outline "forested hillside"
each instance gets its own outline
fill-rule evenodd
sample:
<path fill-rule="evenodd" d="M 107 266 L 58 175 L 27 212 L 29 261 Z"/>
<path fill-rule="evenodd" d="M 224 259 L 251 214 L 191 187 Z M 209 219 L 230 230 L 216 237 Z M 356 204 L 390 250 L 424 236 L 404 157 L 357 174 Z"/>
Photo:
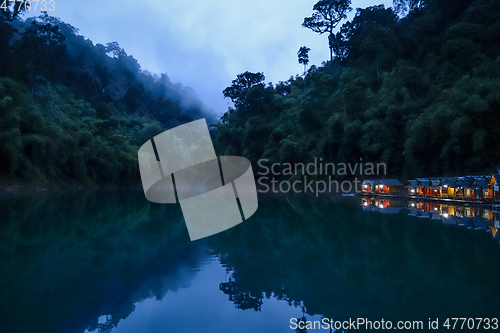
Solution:
<path fill-rule="evenodd" d="M 311 162 L 315 157 L 338 163 L 366 161 L 386 163 L 390 174 L 401 179 L 406 177 L 482 173 L 491 173 L 500 161 L 500 0 L 430 0 L 426 1 L 396 0 L 399 15 L 381 5 L 357 10 L 353 20 L 342 25 L 340 31 L 329 39 L 334 58 L 319 68 L 311 66 L 305 76 L 297 76 L 277 84 L 265 83 L 264 73 L 241 73 L 223 93 L 234 102 L 234 108 L 230 108 L 214 132 L 219 152 L 226 155 L 243 155 L 255 162 L 259 159 L 269 159 L 268 164 L 275 162 Z"/>
<path fill-rule="evenodd" d="M 211 129 L 218 155 L 244 155 L 256 164 L 259 159 L 269 159 L 268 164 L 275 162 L 312 162 L 316 157 L 332 163 L 365 162 L 386 163 L 389 174 L 398 178 L 490 172 L 500 163 L 500 120 L 497 114 L 500 110 L 500 2 L 496 0 L 395 0 L 396 12 L 381 5 L 356 10 L 353 21 L 341 23 L 325 44 L 332 52 L 332 59 L 323 63 L 321 67 L 311 66 L 303 76 L 296 76 L 276 84 L 266 83 L 264 73 L 241 73 L 222 94 L 235 103 Z M 199 118 L 208 118 L 208 124 L 216 122 L 191 89 L 170 82 L 167 75 L 156 76 L 143 71 L 137 61 L 115 42 L 96 46 L 68 24 L 46 14 L 34 19 L 23 20 L 0 16 L 0 183 L 37 182 L 62 185 L 125 184 L 138 181 L 137 152 L 140 145 L 162 131 Z M 316 22 L 305 13 L 304 26 L 314 31 Z M 306 65 L 308 47 L 301 47 L 302 64 Z M 338 2 L 345 6 L 350 0 L 322 0 L 318 3 Z"/>
<path fill-rule="evenodd" d="M 186 122 L 205 117 L 212 121 L 212 117 L 191 89 L 171 82 L 166 74 L 158 76 L 142 71 L 140 65 L 115 42 L 105 45 L 95 44 L 78 34 L 77 28 L 45 14 L 35 19 L 13 20 L 0 16 L 0 182 L 4 184 L 39 182 L 46 185 L 121 185 L 140 182 L 138 171 L 137 154 L 139 146 L 156 134 Z"/>

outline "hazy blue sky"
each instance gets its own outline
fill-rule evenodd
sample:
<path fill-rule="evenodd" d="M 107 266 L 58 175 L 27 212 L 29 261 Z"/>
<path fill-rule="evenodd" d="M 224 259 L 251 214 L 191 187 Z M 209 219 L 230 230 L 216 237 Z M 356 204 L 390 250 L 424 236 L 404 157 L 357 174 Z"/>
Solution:
<path fill-rule="evenodd" d="M 106 0 L 66 1 L 55 0 L 55 11 L 49 13 L 78 28 L 81 34 L 97 43 L 118 42 L 128 54 L 134 56 L 144 69 L 156 74 L 167 73 L 171 80 L 193 88 L 207 106 L 220 114 L 226 111 L 230 101 L 223 98 L 221 90 L 230 85 L 236 75 L 245 71 L 264 72 L 267 82 L 286 81 L 290 76 L 302 73 L 304 67 L 297 62 L 297 50 L 304 45 L 310 48 L 310 64 L 319 65 L 329 58 L 327 35 L 319 35 L 301 26 L 304 17 L 312 15 L 312 7 L 318 0 L 233 0 L 229 1 L 201 0 L 182 1 L 134 0 L 110 1 Z M 351 18 L 357 8 L 380 4 L 391 6 L 393 1 L 353 0 Z"/>

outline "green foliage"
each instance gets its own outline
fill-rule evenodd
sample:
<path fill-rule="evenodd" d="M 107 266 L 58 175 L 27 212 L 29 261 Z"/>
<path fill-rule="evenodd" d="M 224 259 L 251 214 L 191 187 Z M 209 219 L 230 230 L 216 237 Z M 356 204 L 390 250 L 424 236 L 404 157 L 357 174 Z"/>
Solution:
<path fill-rule="evenodd" d="M 313 7 L 313 16 L 304 18 L 302 26 L 312 30 L 313 31 L 320 34 L 329 33 L 329 42 L 334 30 L 341 21 L 347 17 L 347 13 L 353 9 L 350 6 L 352 0 L 319 0 Z M 330 47 L 330 60 L 333 60 L 333 49 L 331 43 L 329 43 Z"/>
<path fill-rule="evenodd" d="M 0 108 L 0 181 L 22 181 L 64 185 L 75 184 L 131 184 L 139 181 L 137 154 L 140 145 L 165 130 L 199 118 L 207 117 L 209 122 L 213 121 L 192 92 L 179 84 L 173 85 L 165 74 L 159 77 L 141 71 L 138 62 L 126 53 L 116 42 L 96 46 L 78 34 L 78 29 L 45 14 L 37 18 L 11 23 L 0 19 Z"/>
<path fill-rule="evenodd" d="M 238 91 L 241 103 L 231 110 L 214 132 L 217 149 L 222 152 L 228 147 L 240 154 L 246 153 L 256 162 L 260 157 L 271 160 L 308 162 L 320 157 L 332 162 L 367 161 L 387 163 L 389 173 L 398 178 L 424 176 L 490 172 L 500 163 L 500 154 L 497 144 L 500 140 L 500 120 L 497 115 L 500 108 L 500 7 L 495 0 L 470 0 L 453 4 L 448 0 L 433 0 L 422 2 L 400 2 L 411 7 L 410 15 L 398 17 L 391 8 L 387 9 L 382 5 L 359 9 L 351 22 L 347 22 L 330 40 L 338 61 L 336 67 L 326 66 L 310 71 L 304 78 L 296 77 L 272 87 L 257 87 Z M 249 126 L 249 120 L 256 124 L 256 114 L 260 123 L 268 125 L 271 131 L 247 136 L 247 130 L 254 134 L 254 125 Z M 249 148 L 256 142 L 265 149 Z M 327 27 L 319 24 L 316 29 Z"/>
<path fill-rule="evenodd" d="M 238 75 L 236 79 L 232 81 L 232 85 L 224 90 L 223 94 L 225 98 L 230 98 L 236 107 L 239 108 L 244 106 L 245 97 L 247 93 L 250 88 L 256 85 L 262 85 L 262 83 L 265 79 L 264 73 L 252 73 L 247 71 L 247 72 Z"/>

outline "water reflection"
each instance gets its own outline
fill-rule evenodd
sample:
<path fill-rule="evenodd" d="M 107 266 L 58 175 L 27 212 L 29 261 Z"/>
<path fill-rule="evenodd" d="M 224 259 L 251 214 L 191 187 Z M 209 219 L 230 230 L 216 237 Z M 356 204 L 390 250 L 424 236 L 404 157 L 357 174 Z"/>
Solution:
<path fill-rule="evenodd" d="M 150 297 L 162 299 L 166 292 L 188 287 L 195 270 L 185 270 L 186 267 L 196 268 L 199 261 L 207 256 L 205 243 L 190 244 L 180 211 L 174 207 L 163 205 L 151 205 L 138 200 L 140 192 L 119 193 L 110 191 L 97 193 L 83 192 L 57 193 L 35 197 L 26 195 L 2 197 L 0 201 L 0 210 L 5 217 L 0 226 L 0 321 L 0 332 L 82 332 L 86 330 L 104 332 L 110 331 L 120 321 L 134 311 L 136 301 Z M 108 316 L 103 320 L 103 313 Z"/>
<path fill-rule="evenodd" d="M 364 211 L 378 212 L 390 214 L 397 214 L 403 207 L 407 209 L 409 215 L 419 218 L 424 218 L 441 221 L 443 224 L 450 225 L 464 226 L 469 229 L 483 230 L 491 234 L 493 239 L 500 243 L 500 234 L 498 234 L 498 230 L 500 222 L 500 212 L 493 210 L 490 205 L 478 205 L 474 206 L 456 203 L 448 203 L 417 200 L 412 200 L 404 201 L 397 199 L 362 197 L 361 202 Z"/>
<path fill-rule="evenodd" d="M 498 246 L 483 232 L 433 223 L 429 220 L 416 223 L 413 217 L 406 214 L 376 214 L 359 209 L 359 198 L 312 198 L 304 196 L 288 197 L 289 205 L 267 202 L 262 204 L 254 221 L 210 239 L 210 245 L 223 255 L 223 262 L 234 270 L 231 282 L 240 291 L 255 295 L 262 293 L 296 304 L 303 304 L 308 315 L 318 314 L 338 320 L 353 318 L 364 318 L 394 320 L 427 320 L 432 317 L 496 316 L 500 308 L 497 281 L 500 271 L 496 262 L 500 259 Z M 374 202 L 372 206 L 382 213 L 391 205 L 386 202 Z"/>
<path fill-rule="evenodd" d="M 245 223 L 202 241 L 190 242 L 180 209 L 174 205 L 153 204 L 146 201 L 140 191 L 50 194 L 36 197 L 19 195 L 0 198 L 0 208 L 4 217 L 0 226 L 0 332 L 161 332 L 165 331 L 242 332 L 290 332 L 289 319 L 307 320 L 363 318 L 374 320 L 424 320 L 439 317 L 495 317 L 500 310 L 498 285 L 500 248 L 487 232 L 492 226 L 489 217 L 496 218 L 496 212 L 447 206 L 421 206 L 419 202 L 407 202 L 403 211 L 392 210 L 401 206 L 391 201 L 366 201 L 361 210 L 359 198 L 323 198 L 296 196 L 260 198 L 258 212 Z M 433 221 L 433 217 L 448 221 L 467 221 L 469 229 Z"/>

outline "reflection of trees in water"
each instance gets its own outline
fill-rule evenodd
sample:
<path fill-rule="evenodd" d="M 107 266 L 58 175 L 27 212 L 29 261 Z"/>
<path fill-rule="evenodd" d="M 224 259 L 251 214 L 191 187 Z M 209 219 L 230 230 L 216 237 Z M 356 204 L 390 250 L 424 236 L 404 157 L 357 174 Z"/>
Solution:
<path fill-rule="evenodd" d="M 205 254 L 203 242 L 191 243 L 179 208 L 175 206 L 152 204 L 145 200 L 142 192 L 119 193 L 110 191 L 97 193 L 75 192 L 37 196 L 23 195 L 3 197 L 0 203 L 3 218 L 0 227 L 0 322 L 0 332 L 42 332 L 98 330 L 105 333 L 134 310 L 136 302 L 153 296 L 160 299 L 170 290 L 174 291 L 187 286 L 195 273 L 191 268 L 197 267 L 198 263 Z M 99 323 L 98 318 L 104 314 L 109 315 L 104 322 Z"/>
<path fill-rule="evenodd" d="M 297 323 L 298 325 L 296 329 L 295 330 L 296 333 L 307 333 L 307 329 L 305 328 L 306 326 L 307 318 L 304 314 L 301 318 L 297 318 Z"/>
<path fill-rule="evenodd" d="M 220 283 L 219 288 L 224 294 L 229 295 L 229 300 L 235 304 L 237 308 L 242 310 L 253 309 L 260 312 L 263 298 L 261 294 L 259 297 L 254 297 L 248 292 L 240 291 L 238 287 L 236 282 L 230 278 L 228 282 Z"/>
<path fill-rule="evenodd" d="M 106 333 L 111 332 L 112 329 L 116 327 L 119 321 L 120 320 L 113 320 L 113 316 L 112 315 L 108 315 L 104 317 L 106 317 L 106 321 L 102 323 L 98 322 L 97 327 L 91 327 L 87 330 L 91 332 L 92 332 L 96 330 L 100 333 Z M 99 319 L 103 317 L 102 315 Z"/>
<path fill-rule="evenodd" d="M 288 197 L 293 207 L 276 200 L 260 200 L 259 209 L 253 218 L 239 226 L 209 239 L 210 244 L 221 256 L 222 263 L 233 270 L 238 291 L 258 295 L 264 294 L 303 303 L 309 314 L 320 314 L 336 320 L 345 320 L 349 318 L 381 318 L 399 320 L 422 320 L 434 316 L 494 316 L 500 309 L 500 290 L 496 287 L 500 269 L 496 263 L 500 260 L 500 249 L 484 232 L 433 223 L 428 220 L 416 220 L 404 214 L 395 215 L 369 214 L 361 210 L 357 199 L 342 198 L 333 200 L 317 198 L 300 197 L 296 199 Z"/>

